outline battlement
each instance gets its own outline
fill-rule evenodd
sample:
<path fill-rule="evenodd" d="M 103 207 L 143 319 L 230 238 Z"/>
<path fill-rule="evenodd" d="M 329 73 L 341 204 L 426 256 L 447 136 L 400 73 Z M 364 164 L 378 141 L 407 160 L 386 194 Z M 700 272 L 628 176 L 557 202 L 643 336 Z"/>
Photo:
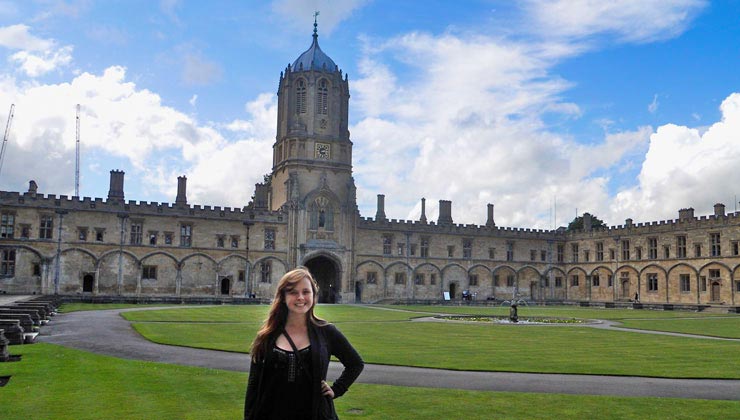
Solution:
<path fill-rule="evenodd" d="M 449 234 L 479 236 L 498 236 L 514 238 L 531 239 L 551 239 L 556 235 L 560 232 L 548 230 L 527 228 L 505 227 L 501 227 L 471 224 L 437 224 L 434 222 L 425 223 L 418 221 L 390 219 L 383 219 L 377 220 L 371 217 L 360 217 L 358 227 L 362 229 L 385 230 L 391 231 L 396 230 L 412 231 L 417 233 L 440 234 Z"/>
<path fill-rule="evenodd" d="M 573 240 L 584 239 L 588 237 L 606 237 L 639 235 L 653 233 L 668 233 L 673 232 L 680 233 L 687 230 L 712 228 L 721 225 L 740 225 L 740 212 L 724 214 L 716 214 L 697 216 L 693 216 L 693 208 L 690 213 L 686 213 L 686 209 L 682 209 L 680 218 L 676 219 L 642 222 L 634 224 L 628 224 L 612 226 L 605 228 L 596 228 L 589 232 L 581 230 L 572 232 L 568 232 L 568 238 Z"/>
<path fill-rule="evenodd" d="M 114 199 L 105 200 L 101 198 L 81 197 L 50 194 L 24 193 L 4 191 L 0 191 L 0 206 L 29 207 L 54 210 L 96 211 L 121 213 L 126 212 L 135 215 L 153 215 L 203 218 L 207 219 L 254 220 L 277 222 L 283 222 L 283 212 L 277 211 L 251 209 L 246 207 L 238 208 L 204 205 L 196 205 L 163 203 L 131 200 L 125 201 Z"/>

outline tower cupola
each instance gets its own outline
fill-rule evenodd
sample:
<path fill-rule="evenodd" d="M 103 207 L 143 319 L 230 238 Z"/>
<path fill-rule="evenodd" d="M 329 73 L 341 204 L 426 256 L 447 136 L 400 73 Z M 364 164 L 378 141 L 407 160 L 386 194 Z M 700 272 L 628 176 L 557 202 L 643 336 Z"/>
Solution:
<path fill-rule="evenodd" d="M 313 40 L 311 46 L 294 61 L 292 65 L 292 70 L 295 71 L 321 70 L 328 71 L 337 71 L 338 67 L 332 59 L 322 51 L 318 43 L 317 22 L 314 22 Z"/>

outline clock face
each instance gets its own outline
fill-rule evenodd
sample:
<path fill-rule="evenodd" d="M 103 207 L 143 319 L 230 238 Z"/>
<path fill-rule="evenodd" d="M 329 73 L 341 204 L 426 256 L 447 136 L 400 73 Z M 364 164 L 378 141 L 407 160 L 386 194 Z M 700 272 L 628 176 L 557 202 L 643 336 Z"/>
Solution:
<path fill-rule="evenodd" d="M 330 158 L 330 145 L 325 143 L 316 143 L 315 146 L 315 157 L 318 159 L 322 159 L 329 160 Z"/>

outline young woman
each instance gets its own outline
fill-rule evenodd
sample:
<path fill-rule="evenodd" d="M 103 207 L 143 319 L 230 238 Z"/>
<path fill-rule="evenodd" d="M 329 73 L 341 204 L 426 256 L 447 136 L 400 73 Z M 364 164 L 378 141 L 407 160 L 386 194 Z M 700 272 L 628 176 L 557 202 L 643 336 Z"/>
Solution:
<path fill-rule="evenodd" d="M 299 420 L 337 419 L 333 399 L 343 395 L 361 372 L 364 365 L 360 356 L 336 327 L 317 317 L 314 313 L 315 300 L 319 288 L 308 270 L 301 267 L 288 272 L 281 278 L 267 319 L 258 333 L 251 348 L 251 364 L 245 402 L 245 420 L 268 419 Z M 345 368 L 339 377 L 331 386 L 325 381 L 331 355 L 336 356 Z"/>

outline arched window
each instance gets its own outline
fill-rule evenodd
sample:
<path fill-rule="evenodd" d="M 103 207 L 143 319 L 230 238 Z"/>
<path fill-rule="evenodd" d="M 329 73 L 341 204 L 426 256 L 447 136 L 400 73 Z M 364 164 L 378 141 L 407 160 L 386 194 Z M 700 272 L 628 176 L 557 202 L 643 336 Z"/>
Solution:
<path fill-rule="evenodd" d="M 304 79 L 299 79 L 296 83 L 296 113 L 306 113 L 306 87 Z"/>
<path fill-rule="evenodd" d="M 318 84 L 317 97 L 317 113 L 321 115 L 328 115 L 328 83 L 325 79 L 321 79 Z"/>

